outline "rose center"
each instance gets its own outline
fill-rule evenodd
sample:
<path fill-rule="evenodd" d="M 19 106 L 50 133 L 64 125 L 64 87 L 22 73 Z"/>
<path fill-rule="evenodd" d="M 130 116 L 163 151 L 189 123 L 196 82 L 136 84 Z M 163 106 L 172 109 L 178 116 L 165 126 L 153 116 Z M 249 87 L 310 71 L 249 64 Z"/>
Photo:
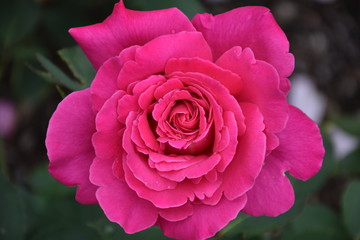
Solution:
<path fill-rule="evenodd" d="M 171 126 L 176 130 L 180 131 L 184 133 L 191 133 L 198 129 L 199 125 L 199 111 L 197 106 L 194 106 L 194 103 L 187 101 L 177 101 L 171 111 L 169 115 L 169 120 L 168 120 Z"/>

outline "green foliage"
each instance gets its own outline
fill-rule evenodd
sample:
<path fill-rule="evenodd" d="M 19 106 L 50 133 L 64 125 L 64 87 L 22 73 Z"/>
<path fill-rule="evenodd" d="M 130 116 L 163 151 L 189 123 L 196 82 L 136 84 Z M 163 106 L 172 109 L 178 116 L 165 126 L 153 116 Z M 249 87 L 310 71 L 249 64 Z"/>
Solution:
<path fill-rule="evenodd" d="M 0 204 L 0 239 L 5 240 L 19 240 L 23 239 L 26 231 L 27 226 L 26 219 L 25 206 L 18 187 L 10 182 L 7 178 L 0 173 L 0 187 L 1 191 Z"/>
<path fill-rule="evenodd" d="M 198 2 L 200 1 L 188 0 L 165 0 L 167 1 L 159 0 L 146 1 L 140 0 L 129 0 L 127 1 L 125 0 L 125 5 L 144 10 L 156 10 L 170 8 L 175 7 L 179 9 L 184 13 L 191 19 L 194 15 L 198 13 L 202 13 L 206 12 L 206 11 L 203 6 Z"/>
<path fill-rule="evenodd" d="M 59 56 L 61 57 L 64 62 L 66 62 L 69 68 L 77 79 L 81 82 L 80 83 L 86 87 L 89 87 L 92 81 L 95 76 L 95 70 L 92 66 L 90 62 L 85 55 L 81 49 L 77 46 L 74 47 L 62 49 L 58 51 Z"/>
<path fill-rule="evenodd" d="M 109 222 L 110 221 L 104 218 L 102 218 L 98 220 L 98 221 L 90 223 L 89 226 L 96 230 L 100 235 L 102 240 L 115 240 L 119 239 L 138 240 L 148 239 L 165 240 L 169 240 L 169 238 L 165 237 L 162 233 L 159 227 L 152 227 L 143 231 L 133 234 L 126 234 L 117 224 Z"/>
<path fill-rule="evenodd" d="M 339 162 L 338 167 L 338 173 L 344 176 L 360 176 L 360 148 L 359 148 L 352 152 Z"/>
<path fill-rule="evenodd" d="M 347 228 L 351 234 L 354 238 L 355 239 L 360 239 L 360 180 L 354 180 L 348 184 L 343 196 L 342 201 L 343 218 Z"/>
<path fill-rule="evenodd" d="M 338 126 L 348 133 L 355 136 L 360 137 L 360 123 L 359 125 L 360 120 L 359 118 L 355 116 L 343 115 L 334 115 L 332 118 L 333 122 Z"/>
<path fill-rule="evenodd" d="M 5 49 L 12 45 L 13 45 L 20 41 L 34 28 L 36 23 L 39 18 L 40 10 L 39 4 L 34 1 L 28 0 L 19 0 L 15 1 L 0 1 L 0 43 L 1 49 Z"/>
<path fill-rule="evenodd" d="M 296 219 L 295 219 L 284 233 L 281 239 L 284 240 L 302 239 L 313 240 L 327 240 L 348 239 L 347 233 L 345 231 L 342 224 L 341 219 L 334 211 L 327 207 L 322 205 L 308 204 L 303 210 Z"/>
<path fill-rule="evenodd" d="M 37 54 L 37 58 L 43 67 L 43 68 L 47 70 L 47 72 L 41 71 L 35 71 L 46 80 L 54 84 L 61 85 L 66 87 L 71 90 L 75 91 L 80 90 L 85 88 L 85 86 L 83 86 L 79 83 L 75 81 L 70 78 L 59 68 L 49 60 L 41 54 Z"/>

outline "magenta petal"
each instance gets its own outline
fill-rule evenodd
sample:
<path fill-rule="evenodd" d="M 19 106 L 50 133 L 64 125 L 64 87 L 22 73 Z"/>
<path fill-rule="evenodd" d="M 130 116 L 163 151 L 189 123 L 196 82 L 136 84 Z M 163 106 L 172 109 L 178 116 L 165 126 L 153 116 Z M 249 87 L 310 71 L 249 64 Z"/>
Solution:
<path fill-rule="evenodd" d="M 222 83 L 230 92 L 230 93 L 234 95 L 239 93 L 241 89 L 242 85 L 242 81 L 240 77 L 236 74 L 228 70 L 223 69 L 220 67 L 209 61 L 204 60 L 199 58 L 182 58 L 178 59 L 173 59 L 169 60 L 166 66 L 165 70 L 165 74 L 170 74 L 173 72 L 181 71 L 184 72 L 193 72 L 202 73 Z"/>
<path fill-rule="evenodd" d="M 237 216 L 240 211 L 244 206 L 246 202 L 246 196 L 243 196 L 234 200 L 230 201 L 223 197 L 220 202 L 216 206 L 212 206 L 200 204 L 193 204 L 193 215 L 182 221 L 174 222 L 167 221 L 163 218 L 159 218 L 158 223 L 161 228 L 166 236 L 177 239 L 184 240 L 201 240 L 209 238 L 213 236 L 221 229 Z"/>
<path fill-rule="evenodd" d="M 122 156 L 123 151 L 121 146 L 122 144 L 122 136 L 120 135 L 121 131 L 120 130 L 126 126 L 119 122 L 117 117 L 118 100 L 126 93 L 122 91 L 117 91 L 104 105 L 100 111 L 97 115 L 96 120 L 96 128 L 97 132 L 93 135 L 93 145 L 95 149 L 96 155 L 101 158 L 111 158 L 118 157 Z"/>
<path fill-rule="evenodd" d="M 239 102 L 250 102 L 256 104 L 259 108 L 264 117 L 264 121 L 267 129 L 272 132 L 279 132 L 285 127 L 288 116 L 288 106 L 285 95 L 279 88 L 279 76 L 273 66 L 263 61 L 256 60 L 251 49 L 247 48 L 242 50 L 240 47 L 235 47 L 225 52 L 215 63 L 222 67 L 230 70 L 238 74 L 243 79 L 243 87 L 241 93 L 235 96 Z"/>
<path fill-rule="evenodd" d="M 110 98 L 117 89 L 116 80 L 119 73 L 121 69 L 122 64 L 118 57 L 114 57 L 105 62 L 99 70 L 96 75 L 90 87 L 91 91 L 91 97 L 93 108 L 97 113 L 100 109 L 108 98 Z"/>
<path fill-rule="evenodd" d="M 81 91 L 75 92 L 69 95 L 59 104 L 57 109 L 50 120 L 46 140 L 46 145 L 50 162 L 49 167 L 49 171 L 57 180 L 66 185 L 70 186 L 81 185 L 77 192 L 76 199 L 80 202 L 86 204 L 96 203 L 95 192 L 97 187 L 91 184 L 89 180 L 89 169 L 95 155 L 91 140 L 92 136 L 95 131 L 95 116 L 92 110 L 90 99 L 90 91 L 87 89 Z"/>
<path fill-rule="evenodd" d="M 275 67 L 281 77 L 286 77 L 290 75 L 294 68 L 294 59 L 293 55 L 289 53 L 289 43 L 284 33 L 276 22 L 269 9 L 262 7 L 253 6 L 249 7 L 243 7 L 215 16 L 208 14 L 197 14 L 192 21 L 197 30 L 203 33 L 213 51 L 215 60 L 226 51 L 235 46 L 239 46 L 243 48 L 250 47 L 254 52 L 256 59 L 263 60 L 269 63 Z"/>
<path fill-rule="evenodd" d="M 136 232 L 141 231 L 154 225 L 157 220 L 158 216 L 158 211 L 156 207 L 148 201 L 145 200 L 138 197 L 135 192 L 130 189 L 124 182 L 120 181 L 114 181 L 111 185 L 111 187 L 101 187 L 96 193 L 99 203 L 101 207 L 104 211 L 109 220 L 117 223 L 123 228 L 125 232 L 130 234 Z"/>
<path fill-rule="evenodd" d="M 97 69 L 108 59 L 119 54 L 124 49 L 133 45 L 142 45 L 159 36 L 185 31 L 193 31 L 195 30 L 188 18 L 179 10 L 175 8 L 146 12 L 129 10 L 125 8 L 122 1 L 116 5 L 111 15 L 101 23 L 83 27 L 73 28 L 69 31 L 72 36 L 79 44 L 96 69 Z"/>
<path fill-rule="evenodd" d="M 225 171 L 224 175 L 223 184 L 224 194 L 229 200 L 234 199 L 246 193 L 254 184 L 256 178 L 260 171 L 265 158 L 266 142 L 265 134 L 263 133 L 264 125 L 262 116 L 255 104 L 240 104 L 245 117 L 246 131 L 244 135 L 240 137 L 235 156 Z"/>
<path fill-rule="evenodd" d="M 94 184 L 101 187 L 102 186 L 111 186 L 112 183 L 118 179 L 113 175 L 112 167 L 114 163 L 114 159 L 107 159 L 95 158 L 90 168 L 90 181 Z"/>
<path fill-rule="evenodd" d="M 185 219 L 193 214 L 193 206 L 189 202 L 184 205 L 179 207 L 162 209 L 159 209 L 159 215 L 163 218 L 169 221 L 174 222 L 180 221 Z"/>
<path fill-rule="evenodd" d="M 262 169 L 260 174 L 256 180 L 255 184 L 252 189 L 247 192 L 248 200 L 246 205 L 243 211 L 247 214 L 254 216 L 269 216 L 274 217 L 279 215 L 285 212 L 290 209 L 294 202 L 294 192 L 291 183 L 287 177 L 284 173 L 285 169 L 276 160 L 274 161 L 273 157 L 269 155 L 266 162 Z"/>
<path fill-rule="evenodd" d="M 178 182 L 182 181 L 186 178 L 187 178 L 191 179 L 200 177 L 207 174 L 210 171 L 218 164 L 221 158 L 219 154 L 212 154 L 211 156 L 201 155 L 197 156 L 203 158 L 197 163 L 182 169 L 174 171 L 164 172 L 159 172 L 158 174 L 168 179 Z"/>
<path fill-rule="evenodd" d="M 179 33 L 161 36 L 149 42 L 136 50 L 134 61 L 129 61 L 125 63 L 118 77 L 118 87 L 125 90 L 129 84 L 138 80 L 142 80 L 147 78 L 151 75 L 162 73 L 168 60 L 172 58 L 178 58 L 182 57 L 189 58 L 197 57 L 212 61 L 212 56 L 211 49 L 200 32 L 181 32 Z"/>
<path fill-rule="evenodd" d="M 307 180 L 316 174 L 321 168 L 324 155 L 324 149 L 319 129 L 315 122 L 308 117 L 296 107 L 290 106 L 290 116 L 286 128 L 281 132 L 278 135 L 280 142 L 280 146 L 274 150 L 271 154 L 278 161 L 288 170 L 291 175 L 303 181 Z"/>

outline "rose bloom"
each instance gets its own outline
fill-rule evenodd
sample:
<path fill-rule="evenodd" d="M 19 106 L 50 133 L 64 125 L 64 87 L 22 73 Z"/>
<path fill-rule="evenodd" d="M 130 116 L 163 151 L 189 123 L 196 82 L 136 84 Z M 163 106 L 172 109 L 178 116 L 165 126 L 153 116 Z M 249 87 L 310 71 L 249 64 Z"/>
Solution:
<path fill-rule="evenodd" d="M 294 190 L 285 172 L 300 180 L 307 180 L 320 170 L 324 153 L 321 137 L 317 125 L 298 109 L 288 104 L 286 96 L 290 88 L 288 77 L 294 69 L 294 57 L 289 52 L 288 40 L 268 9 L 263 7 L 243 7 L 215 16 L 208 14 L 198 14 L 191 21 L 177 8 L 144 12 L 127 10 L 121 2 L 116 4 L 113 12 L 103 23 L 70 29 L 70 33 L 81 47 L 98 72 L 90 88 L 70 94 L 60 104 L 50 120 L 46 141 L 50 162 L 49 171 L 58 180 L 69 187 L 77 185 L 76 200 L 84 204 L 99 204 L 108 219 L 119 224 L 127 233 L 135 233 L 157 224 L 168 237 L 187 240 L 204 239 L 213 236 L 241 212 L 254 216 L 276 216 L 287 211 L 294 204 Z"/>

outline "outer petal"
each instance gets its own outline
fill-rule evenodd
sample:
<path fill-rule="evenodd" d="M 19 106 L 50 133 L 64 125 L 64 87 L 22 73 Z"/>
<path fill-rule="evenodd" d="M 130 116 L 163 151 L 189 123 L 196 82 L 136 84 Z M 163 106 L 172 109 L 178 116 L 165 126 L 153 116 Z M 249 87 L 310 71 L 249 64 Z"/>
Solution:
<path fill-rule="evenodd" d="M 117 91 L 104 105 L 97 115 L 96 118 L 96 128 L 97 132 L 93 136 L 92 142 L 96 152 L 96 156 L 102 158 L 111 158 L 122 157 L 122 144 L 121 137 L 122 132 L 120 130 L 126 126 L 119 122 L 117 118 L 118 117 L 117 113 L 118 103 L 119 99 L 126 94 L 122 91 Z"/>
<path fill-rule="evenodd" d="M 97 69 L 108 59 L 119 54 L 124 49 L 133 45 L 142 45 L 158 36 L 175 33 L 182 31 L 192 31 L 196 30 L 188 19 L 182 12 L 175 8 L 153 11 L 142 12 L 129 10 L 125 8 L 122 1 L 115 5 L 113 12 L 104 22 L 89 26 L 73 28 L 69 31 L 72 36 L 79 44 L 94 66 Z"/>
<path fill-rule="evenodd" d="M 160 217 L 158 223 L 161 228 L 166 236 L 182 240 L 200 240 L 209 238 L 213 236 L 221 229 L 225 226 L 238 215 L 239 211 L 243 208 L 246 202 L 246 197 L 245 195 L 232 201 L 230 201 L 224 198 L 216 205 L 212 206 L 201 204 L 193 204 L 193 215 L 186 219 L 186 220 L 175 222 L 166 221 L 166 220 Z"/>
<path fill-rule="evenodd" d="M 214 16 L 207 14 L 197 14 L 192 21 L 197 30 L 203 33 L 205 37 L 212 49 L 215 59 L 234 46 L 240 46 L 243 48 L 249 47 L 254 51 L 256 59 L 263 60 L 273 65 L 277 70 L 282 78 L 290 75 L 294 68 L 294 59 L 293 55 L 289 53 L 289 43 L 284 33 L 276 22 L 269 9 L 262 7 L 253 6 L 238 8 L 220 15 Z"/>
<path fill-rule="evenodd" d="M 76 199 L 80 202 L 86 204 L 96 203 L 95 192 L 97 187 L 91 184 L 89 180 L 89 168 L 95 156 L 91 141 L 92 136 L 95 131 L 95 116 L 92 110 L 90 102 L 90 91 L 88 89 L 76 92 L 69 95 L 59 104 L 57 109 L 50 120 L 46 140 L 46 145 L 48 152 L 48 156 L 50 160 L 49 171 L 57 180 L 66 185 L 71 186 L 80 185 L 77 191 Z"/>
<path fill-rule="evenodd" d="M 320 169 L 322 165 L 322 161 L 325 153 L 319 129 L 315 122 L 308 117 L 296 107 L 290 106 L 290 116 L 286 127 L 282 132 L 278 134 L 280 142 L 280 146 L 274 150 L 271 154 L 286 170 L 288 170 L 291 175 L 301 180 L 307 180 L 316 174 Z"/>
<path fill-rule="evenodd" d="M 157 220 L 158 216 L 158 210 L 150 202 L 145 200 L 138 197 L 135 192 L 128 187 L 125 182 L 117 181 L 112 182 L 111 187 L 101 187 L 96 193 L 99 203 L 101 207 L 104 211 L 109 220 L 117 223 L 128 233 L 134 233 L 145 229 L 154 225 Z"/>
<path fill-rule="evenodd" d="M 233 47 L 221 56 L 215 63 L 226 69 L 228 69 L 238 74 L 243 80 L 243 89 L 239 94 L 235 96 L 239 102 L 248 102 L 256 104 L 259 108 L 264 117 L 264 121 L 267 129 L 271 132 L 278 132 L 284 129 L 288 118 L 288 106 L 285 95 L 279 88 L 279 76 L 273 66 L 263 61 L 255 59 L 252 50 L 248 48 L 243 50 L 239 47 Z"/>
<path fill-rule="evenodd" d="M 106 61 L 99 70 L 96 75 L 90 87 L 91 91 L 91 98 L 94 111 L 99 111 L 108 98 L 109 99 L 117 89 L 116 80 L 119 73 L 121 69 L 122 65 L 119 57 L 115 57 Z"/>
<path fill-rule="evenodd" d="M 124 63 L 130 60 L 133 60 L 136 50 L 139 46 L 134 46 L 124 49 L 118 57 L 114 57 L 107 60 L 98 71 L 90 87 L 91 91 L 91 97 L 93 108 L 97 113 L 100 109 L 107 99 L 108 99 L 114 94 L 117 89 L 117 78 L 122 67 Z"/>
<path fill-rule="evenodd" d="M 284 169 L 277 161 L 273 161 L 273 157 L 269 155 L 266 162 L 262 169 L 260 174 L 256 180 L 255 184 L 251 190 L 247 192 L 248 201 L 243 211 L 247 214 L 254 216 L 269 216 L 274 217 L 279 215 L 287 211 L 293 205 L 294 201 L 294 192 L 291 183 L 287 177 L 284 173 Z"/>

